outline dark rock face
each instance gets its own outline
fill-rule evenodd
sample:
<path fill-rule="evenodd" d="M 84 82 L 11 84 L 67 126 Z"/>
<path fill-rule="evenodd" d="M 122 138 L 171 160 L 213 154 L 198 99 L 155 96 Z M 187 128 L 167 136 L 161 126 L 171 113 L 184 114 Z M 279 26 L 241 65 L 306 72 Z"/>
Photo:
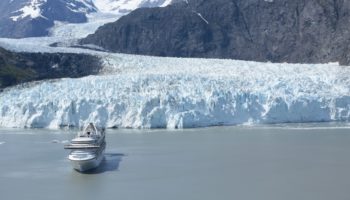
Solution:
<path fill-rule="evenodd" d="M 41 16 L 36 18 L 32 18 L 29 16 L 16 18 L 16 16 L 19 16 L 24 13 L 20 10 L 25 6 L 31 5 L 32 0 L 0 0 L 0 37 L 17 38 L 30 37 L 45 36 L 49 34 L 49 29 L 54 25 L 54 21 L 61 21 L 73 23 L 82 23 L 87 21 L 86 14 L 90 12 L 94 12 L 96 11 L 92 2 L 89 6 L 89 4 L 84 4 L 79 1 L 73 0 L 48 0 L 42 4 L 32 4 L 34 5 L 38 5 L 37 8 L 40 9 Z"/>
<path fill-rule="evenodd" d="M 43 36 L 48 35 L 48 28 L 52 27 L 55 24 L 51 21 L 49 21 L 41 18 L 33 19 L 24 19 L 19 22 L 15 22 L 9 19 L 3 18 L 1 19 L 0 20 L 0 37 L 13 38 L 34 37 Z"/>
<path fill-rule="evenodd" d="M 56 53 L 52 54 L 46 53 L 14 53 L 0 48 L 0 88 L 6 87 L 30 81 L 50 79 L 67 77 L 74 78 L 96 74 L 101 70 L 101 64 L 99 58 L 90 55 L 80 54 L 76 54 Z"/>
<path fill-rule="evenodd" d="M 139 9 L 122 18 L 116 22 L 108 24 L 98 29 L 95 33 L 80 41 L 84 44 L 94 44 L 114 52 L 163 56 L 190 57 L 225 58 L 261 61 L 311 63 L 334 62 L 338 61 L 342 64 L 350 64 L 350 7 L 350 1 L 344 0 L 219 0 L 212 1 L 207 0 L 188 0 L 188 3 L 182 2 L 163 8 L 155 8 Z"/>

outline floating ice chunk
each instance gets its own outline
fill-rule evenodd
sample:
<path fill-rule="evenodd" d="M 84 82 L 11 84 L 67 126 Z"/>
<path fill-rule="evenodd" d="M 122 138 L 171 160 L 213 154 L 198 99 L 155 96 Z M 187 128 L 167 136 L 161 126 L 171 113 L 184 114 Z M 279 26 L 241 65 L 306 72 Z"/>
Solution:
<path fill-rule="evenodd" d="M 56 140 L 52 140 L 51 143 L 60 143 L 65 144 L 70 142 L 67 140 L 62 140 L 62 141 L 55 139 Z"/>

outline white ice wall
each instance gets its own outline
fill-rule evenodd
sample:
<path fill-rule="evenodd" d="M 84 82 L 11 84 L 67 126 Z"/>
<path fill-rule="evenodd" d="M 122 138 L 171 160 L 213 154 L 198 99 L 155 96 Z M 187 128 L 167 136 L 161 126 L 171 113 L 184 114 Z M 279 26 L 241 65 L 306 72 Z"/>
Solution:
<path fill-rule="evenodd" d="M 220 125 L 265 123 L 300 122 L 350 121 L 350 68 L 340 66 L 336 64 L 318 65 L 300 65 L 263 63 L 225 60 L 162 58 L 116 54 L 102 54 L 105 65 L 104 74 L 77 79 L 69 79 L 41 82 L 27 86 L 8 89 L 0 94 L 0 127 L 42 127 L 57 128 L 61 126 L 79 126 L 84 123 L 92 121 L 107 127 L 158 128 L 181 128 Z"/>

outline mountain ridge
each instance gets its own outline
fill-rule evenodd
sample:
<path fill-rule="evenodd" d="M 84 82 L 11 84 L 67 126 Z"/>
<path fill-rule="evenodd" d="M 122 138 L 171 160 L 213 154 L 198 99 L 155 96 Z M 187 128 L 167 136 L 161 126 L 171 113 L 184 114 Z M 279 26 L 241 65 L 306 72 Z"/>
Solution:
<path fill-rule="evenodd" d="M 126 0 L 4 0 L 0 2 L 0 37 L 15 38 L 49 36 L 51 27 L 54 27 L 56 21 L 68 23 L 86 23 L 90 14 L 98 12 L 105 13 L 111 13 L 118 16 L 123 15 L 139 7 L 165 6 L 171 2 L 171 0 L 134 0 L 130 1 Z"/>
<path fill-rule="evenodd" d="M 350 40 L 350 14 L 350 2 L 343 0 L 298 0 L 294 1 L 282 0 L 278 1 L 248 0 L 219 0 L 215 1 L 195 0 L 184 1 L 164 8 L 157 8 L 139 9 L 121 18 L 117 21 L 100 27 L 96 32 L 81 40 L 81 44 L 94 44 L 113 52 L 159 56 L 184 57 L 227 58 L 245 60 L 300 63 L 316 63 L 339 62 L 343 64 L 350 64 L 350 57 L 348 45 Z"/>
<path fill-rule="evenodd" d="M 15 0 L 11 1 L 2 1 L 0 4 L 0 37 L 17 38 L 30 37 L 47 36 L 49 33 L 49 28 L 53 27 L 55 21 L 63 21 L 71 23 L 82 23 L 87 21 L 86 13 L 94 12 L 95 10 L 92 4 L 89 5 L 90 0 L 67 0 L 63 1 L 51 0 Z"/>

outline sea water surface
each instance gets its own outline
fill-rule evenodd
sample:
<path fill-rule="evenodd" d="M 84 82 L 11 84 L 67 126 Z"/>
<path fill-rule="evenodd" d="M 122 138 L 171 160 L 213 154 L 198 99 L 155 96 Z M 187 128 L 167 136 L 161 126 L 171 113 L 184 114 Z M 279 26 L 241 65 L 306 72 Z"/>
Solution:
<path fill-rule="evenodd" d="M 25 199 L 42 200 L 83 199 L 159 200 L 188 200 L 230 200 L 234 199 L 245 200 L 314 200 L 346 200 L 350 199 L 350 126 L 343 124 L 305 124 L 301 125 L 287 125 L 244 127 L 217 127 L 201 129 L 173 130 L 108 130 L 105 160 L 99 169 L 93 172 L 84 174 L 73 171 L 67 158 L 68 153 L 62 146 L 75 136 L 74 130 L 13 129 L 0 129 L 0 199 L 5 200 Z"/>

